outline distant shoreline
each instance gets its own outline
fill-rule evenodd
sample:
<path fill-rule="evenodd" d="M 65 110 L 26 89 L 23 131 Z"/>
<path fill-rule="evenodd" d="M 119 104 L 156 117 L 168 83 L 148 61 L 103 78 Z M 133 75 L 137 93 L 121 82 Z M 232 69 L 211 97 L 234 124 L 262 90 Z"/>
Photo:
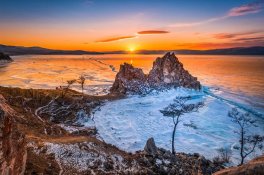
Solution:
<path fill-rule="evenodd" d="M 10 56 L 29 56 L 40 55 L 38 56 L 42 55 L 59 56 L 59 55 L 64 56 L 71 55 L 75 56 L 88 55 L 128 55 L 131 53 L 103 53 L 101 54 L 10 54 Z M 214 56 L 229 56 L 227 55 L 234 56 L 264 56 L 264 54 L 254 54 L 256 55 L 252 54 L 183 54 L 174 52 L 178 55 L 203 55 L 208 56 L 206 55 L 211 56 L 209 55 Z M 148 53 L 150 54 L 142 53 L 134 53 L 134 55 L 161 55 L 158 53 Z"/>
<path fill-rule="evenodd" d="M 115 51 L 97 52 L 93 51 L 75 50 L 58 50 L 50 49 L 39 47 L 34 47 L 14 46 L 0 45 L 0 52 L 13 56 L 20 55 L 95 55 L 116 54 L 129 54 L 132 52 L 124 51 Z M 178 49 L 172 50 L 139 50 L 132 53 L 134 54 L 142 54 L 146 55 L 155 54 L 163 54 L 167 52 L 174 52 L 175 54 L 186 55 L 264 55 L 264 46 L 256 46 L 254 47 L 244 47 L 228 48 L 222 49 L 200 50 L 194 50 L 184 49 L 176 50 Z"/>

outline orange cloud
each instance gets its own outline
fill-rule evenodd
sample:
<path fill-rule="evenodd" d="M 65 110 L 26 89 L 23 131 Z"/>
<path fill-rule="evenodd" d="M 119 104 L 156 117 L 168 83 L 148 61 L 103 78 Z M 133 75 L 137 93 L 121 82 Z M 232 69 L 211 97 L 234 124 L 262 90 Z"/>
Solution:
<path fill-rule="evenodd" d="M 122 40 L 127 39 L 133 38 L 137 37 L 132 35 L 130 36 L 123 36 L 108 38 L 95 41 L 97 42 L 109 42 Z"/>
<path fill-rule="evenodd" d="M 214 34 L 213 37 L 217 39 L 226 39 L 233 38 L 237 35 L 233 34 L 227 33 L 216 33 L 218 34 Z"/>
<path fill-rule="evenodd" d="M 146 30 L 144 31 L 140 31 L 136 33 L 138 34 L 164 34 L 169 33 L 169 31 L 161 30 Z"/>
<path fill-rule="evenodd" d="M 234 40 L 237 41 L 257 41 L 255 40 L 259 41 L 263 41 L 264 39 L 264 37 L 262 36 L 258 37 L 252 37 L 238 38 Z"/>
<path fill-rule="evenodd" d="M 245 39 L 237 41 L 238 40 L 232 40 L 234 41 L 220 43 L 218 42 L 205 42 L 189 43 L 175 44 L 174 47 L 176 47 L 178 49 L 189 49 L 200 50 L 217 49 L 225 48 L 240 47 L 247 47 L 258 46 L 262 46 L 264 45 L 264 41 L 260 39 L 258 40 L 249 40 Z"/>
<path fill-rule="evenodd" d="M 250 35 L 250 36 L 254 34 L 261 33 L 261 31 L 253 31 L 251 32 L 234 33 L 217 33 L 213 35 L 214 38 L 219 39 L 224 39 L 237 38 L 242 36 L 246 36 Z"/>
<path fill-rule="evenodd" d="M 125 36 L 121 36 L 108 38 L 99 40 L 95 41 L 97 42 L 109 42 L 122 40 L 127 39 L 134 38 L 137 36 L 135 35 L 129 35 Z M 140 35 L 149 34 L 164 34 L 169 33 L 169 31 L 161 30 L 147 30 L 143 31 L 140 31 L 136 33 Z"/>

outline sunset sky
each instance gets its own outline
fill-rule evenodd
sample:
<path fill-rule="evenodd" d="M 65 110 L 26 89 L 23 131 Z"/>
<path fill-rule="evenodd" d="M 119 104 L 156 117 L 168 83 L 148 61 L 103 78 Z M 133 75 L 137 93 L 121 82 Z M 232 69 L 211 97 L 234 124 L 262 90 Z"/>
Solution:
<path fill-rule="evenodd" d="M 160 50 L 183 49 L 208 49 L 247 46 L 264 46 L 264 1 L 232 0 L 221 1 L 207 0 L 186 0 L 182 1 L 176 0 L 154 0 L 142 1 L 122 0 L 0 0 L 0 44 L 23 46 L 37 46 L 55 49 L 77 49 L 95 51 L 138 50 Z"/>

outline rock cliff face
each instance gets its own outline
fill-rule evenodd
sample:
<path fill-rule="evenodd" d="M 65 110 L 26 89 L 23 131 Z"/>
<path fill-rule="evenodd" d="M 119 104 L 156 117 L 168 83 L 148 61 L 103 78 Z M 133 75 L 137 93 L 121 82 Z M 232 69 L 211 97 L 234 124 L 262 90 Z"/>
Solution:
<path fill-rule="evenodd" d="M 116 76 L 115 82 L 114 82 L 110 91 L 112 92 L 116 92 L 124 94 L 128 91 L 131 92 L 138 92 L 143 91 L 147 83 L 147 76 L 143 73 L 142 69 L 136 68 L 135 69 L 132 65 L 125 63 L 122 65 L 120 65 L 120 69 Z"/>
<path fill-rule="evenodd" d="M 13 110 L 7 105 L 5 103 L 5 99 L 0 94 L 0 174 L 7 175 L 14 175 L 23 174 L 25 170 L 26 158 L 27 158 L 26 143 L 24 135 L 17 130 L 13 116 L 11 116 L 15 114 Z"/>
<path fill-rule="evenodd" d="M 193 77 L 188 71 L 183 68 L 183 64 L 178 60 L 174 53 L 166 53 L 162 58 L 158 58 L 154 61 L 152 70 L 150 72 L 148 76 L 148 82 L 149 82 L 151 86 L 163 86 L 170 85 L 178 87 L 179 86 L 195 89 L 200 89 L 200 84 L 196 77 Z"/>
<path fill-rule="evenodd" d="M 120 70 L 116 76 L 115 81 L 113 85 L 110 90 L 111 93 L 118 93 L 122 94 L 131 93 L 143 93 L 147 92 L 152 89 L 158 89 L 172 87 L 184 87 L 198 90 L 201 86 L 199 81 L 197 81 L 197 78 L 192 76 L 188 71 L 183 68 L 183 65 L 173 53 L 167 53 L 161 58 L 159 57 L 154 61 L 152 69 L 146 76 L 141 69 L 135 68 L 131 65 L 126 63 L 120 66 Z"/>
<path fill-rule="evenodd" d="M 13 61 L 11 57 L 10 56 L 0 52 L 0 62 L 12 62 Z"/>

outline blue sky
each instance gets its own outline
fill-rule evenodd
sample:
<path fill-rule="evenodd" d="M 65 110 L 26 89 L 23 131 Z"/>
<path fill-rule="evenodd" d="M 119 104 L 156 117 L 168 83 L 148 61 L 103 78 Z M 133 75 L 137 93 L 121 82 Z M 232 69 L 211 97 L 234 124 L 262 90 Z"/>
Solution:
<path fill-rule="evenodd" d="M 230 34 L 239 33 L 243 35 L 251 32 L 250 36 L 255 32 L 254 38 L 261 38 L 263 34 L 262 31 L 264 27 L 263 23 L 264 19 L 263 7 L 264 1 L 234 0 L 223 1 L 201 0 L 187 0 L 183 1 L 175 0 L 143 0 L 139 1 L 119 0 L 0 0 L 1 4 L 0 19 L 0 26 L 3 30 L 0 34 L 1 37 L 0 42 L 6 44 L 27 45 L 25 46 L 39 45 L 44 47 L 67 48 L 76 48 L 97 50 L 101 47 L 107 50 L 115 50 L 127 48 L 129 44 L 140 48 L 151 49 L 150 43 L 156 42 L 160 40 L 170 49 L 176 47 L 181 44 L 195 44 L 198 39 L 194 34 L 204 35 L 203 39 L 208 43 L 224 43 L 221 41 L 212 41 L 207 36 L 221 33 Z M 144 35 L 144 37 L 140 36 L 136 33 L 143 30 L 163 30 L 168 31 L 168 34 L 158 33 L 153 33 L 153 37 Z M 65 38 L 74 44 L 71 46 L 63 44 Z M 235 46 L 234 41 L 224 41 L 230 46 Z M 262 45 L 264 40 L 258 40 L 255 45 Z M 110 43 L 95 42 L 97 41 L 107 41 L 110 37 Z M 247 46 L 241 43 L 236 46 Z M 63 39 L 62 43 L 58 43 L 59 39 Z M 41 37 L 38 35 L 46 35 L 46 38 Z M 117 41 L 111 40 L 111 38 L 117 38 Z M 181 37 L 186 35 L 186 40 Z M 195 42 L 191 43 L 192 37 Z M 156 46 L 152 48 L 157 50 Z M 135 36 L 126 38 L 127 36 Z M 169 41 L 166 44 L 165 40 Z"/>

